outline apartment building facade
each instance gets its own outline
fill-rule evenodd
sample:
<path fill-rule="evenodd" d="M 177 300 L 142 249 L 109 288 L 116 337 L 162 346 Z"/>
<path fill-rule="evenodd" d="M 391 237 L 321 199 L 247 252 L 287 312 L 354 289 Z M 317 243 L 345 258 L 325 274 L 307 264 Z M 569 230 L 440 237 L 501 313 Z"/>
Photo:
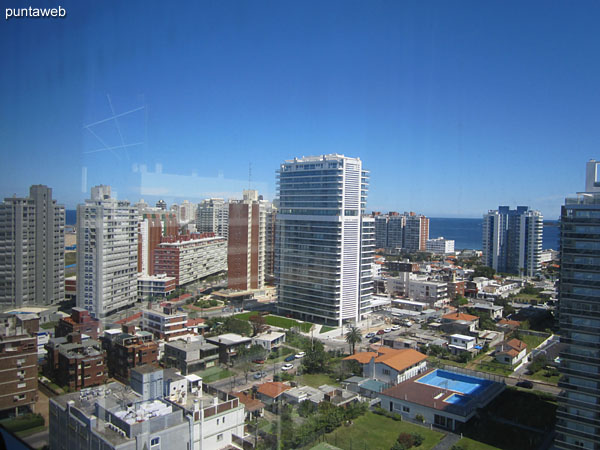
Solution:
<path fill-rule="evenodd" d="M 50 305 L 64 300 L 65 293 L 64 278 L 64 248 L 65 208 L 52 199 L 52 189 L 42 185 L 30 186 L 29 196 L 25 198 L 7 198 L 0 205 L 0 309 L 5 310 L 9 308 L 33 305 Z"/>
<path fill-rule="evenodd" d="M 228 216 L 229 212 L 228 202 L 221 198 L 204 199 L 198 206 L 196 210 L 196 228 L 199 233 L 213 233 L 217 236 L 228 238 L 228 226 L 229 220 Z"/>
<path fill-rule="evenodd" d="M 332 154 L 322 156 L 295 158 L 282 163 L 278 172 L 279 200 L 277 219 L 275 277 L 279 298 L 278 309 L 285 314 L 292 314 L 308 321 L 319 320 L 340 325 L 347 320 L 359 320 L 368 309 L 373 288 L 372 267 L 374 244 L 374 219 L 363 217 L 368 185 L 368 172 L 363 169 L 361 159 Z"/>
<path fill-rule="evenodd" d="M 93 317 L 103 320 L 108 316 L 135 303 L 137 298 L 138 240 L 138 218 L 136 209 L 127 201 L 119 201 L 111 196 L 111 186 L 100 185 L 91 188 L 91 198 L 77 207 L 77 306 L 89 310 Z"/>

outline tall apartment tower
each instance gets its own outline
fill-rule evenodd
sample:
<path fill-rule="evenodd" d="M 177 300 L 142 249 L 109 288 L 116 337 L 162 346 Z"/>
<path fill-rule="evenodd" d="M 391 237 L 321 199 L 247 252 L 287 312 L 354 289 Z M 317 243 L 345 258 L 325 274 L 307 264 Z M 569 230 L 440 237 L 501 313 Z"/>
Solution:
<path fill-rule="evenodd" d="M 278 309 L 309 321 L 318 320 L 337 325 L 347 321 L 359 321 L 369 307 L 373 286 L 371 265 L 373 260 L 374 242 L 374 219 L 363 218 L 368 184 L 368 172 L 363 170 L 361 159 L 334 154 L 320 156 L 304 157 L 285 161 L 278 170 L 279 198 L 276 234 L 275 279 L 279 298 Z"/>
<path fill-rule="evenodd" d="M 264 288 L 265 270 L 266 224 L 266 202 L 258 200 L 258 192 L 254 190 L 243 190 L 243 200 L 229 203 L 229 227 L 228 250 L 228 288 L 237 290 L 260 289 Z"/>
<path fill-rule="evenodd" d="M 564 449 L 600 449 L 600 244 L 600 162 L 590 160 L 586 168 L 586 191 L 573 198 L 567 198 L 561 212 L 561 269 L 559 289 L 559 320 L 561 340 L 566 346 L 560 355 L 561 363 L 559 370 L 561 374 L 558 384 L 563 389 L 558 396 L 555 446 Z"/>
<path fill-rule="evenodd" d="M 401 215 L 396 212 L 390 212 L 387 214 L 379 214 L 375 215 L 375 244 L 376 248 L 381 248 L 394 249 L 404 247 L 404 240 L 406 221 L 406 215 Z M 428 234 L 428 220 L 427 222 L 427 236 Z M 420 239 L 417 235 L 416 240 Z"/>
<path fill-rule="evenodd" d="M 429 218 L 411 212 L 404 214 L 404 226 L 402 239 L 403 241 L 403 249 L 409 252 L 427 251 L 427 241 L 429 238 Z"/>
<path fill-rule="evenodd" d="M 229 209 L 228 202 L 220 198 L 204 199 L 198 206 L 196 210 L 196 228 L 199 233 L 215 233 L 215 235 L 227 238 L 228 236 L 228 223 Z"/>
<path fill-rule="evenodd" d="M 49 305 L 63 300 L 65 291 L 64 270 L 64 241 L 65 211 L 64 206 L 56 204 L 52 197 L 52 189 L 42 185 L 30 186 L 29 198 L 7 198 L 0 206 L 0 309 L 33 305 Z"/>
<path fill-rule="evenodd" d="M 153 275 L 156 273 L 154 269 L 154 251 L 160 244 L 163 237 L 177 237 L 179 233 L 179 227 L 177 218 L 174 212 L 157 209 L 151 210 L 145 209 L 140 212 L 138 211 L 139 224 L 138 245 L 138 272 L 147 275 Z"/>
<path fill-rule="evenodd" d="M 543 215 L 538 211 L 530 210 L 525 206 L 518 206 L 516 210 L 512 210 L 507 206 L 500 206 L 498 210 L 490 210 L 483 218 L 483 235 L 482 244 L 484 265 L 492 268 L 498 272 L 519 274 L 526 276 L 535 276 L 541 269 L 542 235 L 543 229 Z"/>
<path fill-rule="evenodd" d="M 101 185 L 91 188 L 91 198 L 77 207 L 77 306 L 89 310 L 92 316 L 102 320 L 112 313 L 136 303 L 137 295 L 138 243 L 138 220 L 137 209 L 127 201 L 119 201 L 111 196 L 111 187 Z"/>
<path fill-rule="evenodd" d="M 274 278 L 275 250 L 276 234 L 276 225 L 277 207 L 269 201 L 266 206 L 265 223 L 265 279 L 270 282 L 272 282 Z"/>

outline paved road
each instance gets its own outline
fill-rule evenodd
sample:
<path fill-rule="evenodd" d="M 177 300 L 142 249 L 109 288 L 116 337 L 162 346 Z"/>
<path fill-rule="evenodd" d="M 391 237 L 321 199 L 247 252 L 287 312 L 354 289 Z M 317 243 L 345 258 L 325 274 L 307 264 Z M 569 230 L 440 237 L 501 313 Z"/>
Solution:
<path fill-rule="evenodd" d="M 28 444 L 28 445 L 35 449 L 41 448 L 49 443 L 49 432 L 47 429 L 43 431 L 29 436 L 22 439 Z"/>
<path fill-rule="evenodd" d="M 244 390 L 249 388 L 255 384 L 259 384 L 264 382 L 273 380 L 273 375 L 277 373 L 283 373 L 281 366 L 289 363 L 283 362 L 274 364 L 267 362 L 248 375 L 248 383 L 246 383 L 246 378 L 244 372 L 231 377 L 213 382 L 207 384 L 227 392 Z M 301 359 L 297 359 L 290 363 L 294 365 L 294 369 L 290 369 L 290 373 L 296 373 L 301 363 Z M 254 379 L 254 374 L 260 371 L 265 372 L 268 374 L 260 379 Z"/>

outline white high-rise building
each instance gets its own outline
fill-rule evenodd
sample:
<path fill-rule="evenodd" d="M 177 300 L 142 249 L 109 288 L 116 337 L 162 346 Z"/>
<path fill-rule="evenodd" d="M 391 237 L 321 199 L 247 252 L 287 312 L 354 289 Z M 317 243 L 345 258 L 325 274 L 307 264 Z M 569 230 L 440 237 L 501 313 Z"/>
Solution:
<path fill-rule="evenodd" d="M 100 185 L 92 188 L 90 199 L 77 207 L 77 306 L 87 309 L 96 318 L 103 319 L 110 314 L 135 303 L 137 298 L 138 222 L 137 208 L 126 201 L 119 201 L 111 196 L 111 187 Z"/>
<path fill-rule="evenodd" d="M 360 320 L 369 307 L 373 287 L 372 268 L 374 245 L 374 219 L 363 217 L 365 207 L 369 173 L 363 170 L 361 159 L 332 154 L 320 156 L 296 158 L 282 163 L 278 172 L 279 196 L 279 207 L 277 217 L 275 276 L 279 299 L 278 309 L 310 321 L 319 320 L 338 325 L 344 322 Z"/>
<path fill-rule="evenodd" d="M 0 206 L 0 309 L 33 305 L 49 305 L 63 300 L 65 287 L 64 276 L 64 241 L 65 211 L 64 206 L 56 204 L 52 197 L 52 189 L 42 185 L 35 185 L 30 187 L 30 195 L 26 198 L 8 197 Z"/>
<path fill-rule="evenodd" d="M 201 233 L 211 232 L 218 236 L 228 237 L 228 228 L 229 204 L 224 199 L 218 198 L 204 199 L 198 206 L 196 210 L 196 230 Z"/>
<path fill-rule="evenodd" d="M 538 274 L 541 269 L 541 263 L 543 216 L 539 211 L 530 210 L 525 206 L 518 206 L 516 210 L 512 210 L 507 206 L 500 206 L 498 210 L 491 210 L 484 215 L 483 226 L 483 237 L 482 244 L 484 265 L 488 266 L 501 273 L 512 273 L 530 277 Z"/>

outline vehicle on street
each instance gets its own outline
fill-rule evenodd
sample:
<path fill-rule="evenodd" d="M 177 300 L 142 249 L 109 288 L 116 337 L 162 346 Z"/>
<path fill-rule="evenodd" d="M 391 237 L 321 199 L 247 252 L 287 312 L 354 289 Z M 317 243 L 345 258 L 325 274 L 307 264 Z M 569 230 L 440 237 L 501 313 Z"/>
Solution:
<path fill-rule="evenodd" d="M 290 363 L 286 364 L 285 363 L 282 367 L 281 365 L 281 370 L 285 371 L 290 370 L 294 368 L 293 364 L 289 364 Z"/>
<path fill-rule="evenodd" d="M 376 334 L 378 335 L 382 335 L 386 333 L 385 332 L 382 328 L 381 330 L 378 330 Z"/>
<path fill-rule="evenodd" d="M 267 374 L 267 373 L 263 371 L 264 372 L 258 372 L 253 375 L 254 379 L 260 379 L 268 375 Z"/>
<path fill-rule="evenodd" d="M 258 364 L 264 364 L 265 362 L 265 360 L 261 359 L 256 359 L 252 361 L 253 363 Z"/>
<path fill-rule="evenodd" d="M 297 359 L 299 359 L 305 356 L 305 352 L 300 352 L 296 354 L 295 357 Z"/>
<path fill-rule="evenodd" d="M 380 341 L 381 339 L 378 337 L 374 337 L 370 339 L 369 342 L 371 343 L 375 343 Z"/>
<path fill-rule="evenodd" d="M 285 362 L 289 362 L 294 361 L 296 357 L 293 354 L 288 356 L 284 359 Z"/>
<path fill-rule="evenodd" d="M 527 380 L 523 380 L 516 383 L 516 386 L 528 389 L 532 389 L 533 388 L 533 384 L 531 381 Z"/>
<path fill-rule="evenodd" d="M 390 328 L 386 328 L 382 331 L 384 331 L 384 333 L 389 333 L 393 330 Z"/>
<path fill-rule="evenodd" d="M 371 332 L 370 332 L 364 336 L 366 337 L 365 338 L 369 339 L 375 336 L 375 333 Z"/>
<path fill-rule="evenodd" d="M 392 331 L 395 331 L 400 329 L 400 326 L 398 325 L 393 325 L 391 328 Z"/>

